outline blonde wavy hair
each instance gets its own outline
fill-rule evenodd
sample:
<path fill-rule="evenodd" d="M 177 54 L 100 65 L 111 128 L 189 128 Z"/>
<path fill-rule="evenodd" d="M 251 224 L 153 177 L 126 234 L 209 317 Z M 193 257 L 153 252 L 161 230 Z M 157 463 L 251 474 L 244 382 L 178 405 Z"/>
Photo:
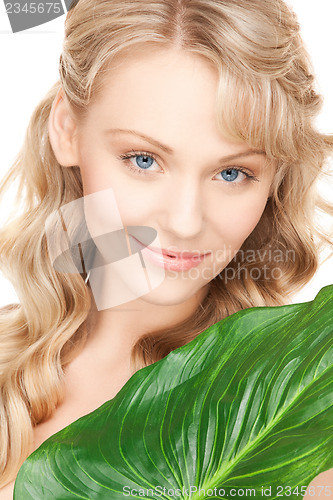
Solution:
<path fill-rule="evenodd" d="M 318 267 L 321 249 L 326 245 L 332 245 L 331 234 L 318 226 L 318 211 L 333 215 L 333 206 L 318 195 L 317 180 L 324 175 L 329 175 L 327 159 L 333 150 L 333 137 L 319 132 L 313 124 L 323 101 L 315 90 L 313 73 L 294 13 L 280 0 L 81 0 L 68 12 L 65 23 L 65 38 L 60 59 L 60 78 L 37 106 L 31 118 L 23 145 L 12 167 L 0 185 L 0 197 L 17 178 L 17 211 L 12 212 L 0 235 L 0 259 L 2 272 L 13 284 L 21 303 L 2 308 L 0 319 L 0 486 L 4 486 L 15 477 L 20 466 L 31 452 L 34 426 L 50 417 L 58 404 L 62 401 L 64 368 L 82 347 L 89 334 L 88 317 L 92 302 L 90 290 L 81 274 L 56 272 L 50 261 L 44 227 L 47 217 L 61 206 L 83 196 L 79 167 L 62 168 L 55 157 L 48 138 L 48 120 L 52 104 L 58 91 L 62 88 L 77 120 L 83 120 L 89 104 L 103 89 L 103 73 L 110 71 L 117 58 L 140 47 L 177 48 L 205 58 L 214 64 L 220 76 L 216 110 L 221 133 L 246 141 L 251 147 L 263 149 L 277 166 L 272 192 L 258 225 L 242 246 L 241 251 L 260 251 L 260 259 L 242 261 L 243 272 L 226 283 L 225 274 L 238 266 L 237 254 L 224 271 L 211 282 L 208 294 L 194 315 L 172 328 L 149 333 L 138 341 L 132 352 L 133 371 L 164 357 L 172 350 L 190 341 L 211 325 L 238 310 L 255 306 L 284 305 L 291 294 L 298 290 L 312 278 Z M 278 279 L 256 279 L 251 277 L 251 269 L 266 266 L 280 269 Z M 293 251 L 293 259 L 272 260 L 269 249 L 282 252 Z"/>

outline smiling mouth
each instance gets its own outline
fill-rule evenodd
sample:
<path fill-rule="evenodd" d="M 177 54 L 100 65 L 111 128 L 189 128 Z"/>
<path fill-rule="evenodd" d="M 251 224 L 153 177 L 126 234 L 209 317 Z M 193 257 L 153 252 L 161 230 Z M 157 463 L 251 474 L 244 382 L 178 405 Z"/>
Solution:
<path fill-rule="evenodd" d="M 152 247 L 149 245 L 145 245 L 139 240 L 132 235 L 130 235 L 139 251 L 154 264 L 167 270 L 174 271 L 188 271 L 192 268 L 198 266 L 210 252 L 203 253 L 195 252 L 175 252 L 157 247 Z"/>
<path fill-rule="evenodd" d="M 205 256 L 207 254 L 198 254 L 186 252 L 182 253 L 182 251 L 175 255 L 176 254 L 169 253 L 169 251 L 164 251 L 166 250 L 162 249 L 159 251 L 166 257 L 176 260 L 199 260 Z M 156 250 L 151 247 L 147 247 L 151 250 L 156 252 Z"/>
<path fill-rule="evenodd" d="M 146 245 L 140 241 L 132 235 L 131 235 L 134 240 L 141 246 L 151 251 L 156 253 L 161 254 L 165 257 L 176 260 L 200 260 L 211 252 L 201 253 L 197 252 L 179 251 L 179 252 L 168 250 L 162 248 L 150 246 L 151 245 Z"/>

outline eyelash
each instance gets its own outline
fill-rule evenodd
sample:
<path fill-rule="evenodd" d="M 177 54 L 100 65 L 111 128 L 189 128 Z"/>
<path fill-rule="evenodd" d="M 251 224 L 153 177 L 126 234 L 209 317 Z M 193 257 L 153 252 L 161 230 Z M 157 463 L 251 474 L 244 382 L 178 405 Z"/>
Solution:
<path fill-rule="evenodd" d="M 157 158 L 153 153 L 150 153 L 142 151 L 137 151 L 133 150 L 130 152 L 119 156 L 119 159 L 126 160 L 134 157 L 141 156 L 145 156 L 150 157 L 155 161 L 158 163 L 158 159 Z M 138 167 L 136 168 L 130 161 L 129 163 L 125 165 L 136 174 L 139 175 L 147 175 L 145 170 Z"/>
<path fill-rule="evenodd" d="M 152 153 L 147 152 L 143 151 L 137 151 L 133 150 L 130 152 L 119 156 L 119 160 L 120 159 L 124 161 L 139 156 L 144 156 L 152 158 L 158 164 L 158 158 Z M 213 175 L 217 175 L 217 174 L 227 170 L 235 170 L 240 172 L 246 175 L 246 180 L 250 182 L 255 182 L 260 180 L 257 177 L 249 173 L 241 167 L 235 166 L 230 166 L 226 168 L 218 171 Z M 136 168 L 131 162 L 126 164 L 127 167 L 137 175 L 148 175 L 149 170 L 145 170 L 138 167 Z M 239 183 L 229 182 L 229 184 L 233 184 L 234 186 L 238 184 L 243 184 L 243 182 Z M 229 181 L 224 181 L 227 183 Z"/>

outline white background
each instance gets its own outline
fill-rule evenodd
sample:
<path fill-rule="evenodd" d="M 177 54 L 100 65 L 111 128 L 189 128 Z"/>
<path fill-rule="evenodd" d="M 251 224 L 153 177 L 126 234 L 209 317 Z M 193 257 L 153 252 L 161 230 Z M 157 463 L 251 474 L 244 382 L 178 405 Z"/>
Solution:
<path fill-rule="evenodd" d="M 35 28 L 18 33 L 12 33 L 3 2 L 0 2 L 0 46 L 1 62 L 0 101 L 1 106 L 0 123 L 1 152 L 0 179 L 10 167 L 22 143 L 30 115 L 41 98 L 58 79 L 58 62 L 61 51 L 65 16 Z M 318 122 L 319 129 L 328 133 L 333 132 L 333 65 L 332 58 L 333 36 L 332 24 L 333 14 L 333 0 L 288 0 L 298 16 L 304 39 L 311 56 L 317 77 L 317 86 L 325 99 L 323 109 Z M 333 257 L 320 266 L 320 268 L 313 280 L 294 296 L 293 302 L 302 302 L 313 299 L 322 287 L 333 282 Z M 13 302 L 19 302 L 11 284 L 0 273 L 0 306 Z M 332 186 L 323 185 L 324 195 L 332 197 Z M 2 204 L 0 216 L 0 225 L 5 218 L 4 208 Z M 11 193 L 6 199 L 6 206 L 10 207 Z"/>

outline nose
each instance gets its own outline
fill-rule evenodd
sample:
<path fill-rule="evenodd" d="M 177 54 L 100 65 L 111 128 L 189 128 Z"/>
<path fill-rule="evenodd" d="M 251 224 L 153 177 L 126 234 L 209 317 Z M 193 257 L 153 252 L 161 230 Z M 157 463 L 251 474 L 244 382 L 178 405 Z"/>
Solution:
<path fill-rule="evenodd" d="M 205 219 L 204 210 L 203 189 L 199 182 L 192 178 L 172 186 L 166 197 L 166 206 L 164 220 L 164 229 L 172 233 L 178 238 L 185 239 L 191 239 L 198 235 L 203 229 Z"/>

